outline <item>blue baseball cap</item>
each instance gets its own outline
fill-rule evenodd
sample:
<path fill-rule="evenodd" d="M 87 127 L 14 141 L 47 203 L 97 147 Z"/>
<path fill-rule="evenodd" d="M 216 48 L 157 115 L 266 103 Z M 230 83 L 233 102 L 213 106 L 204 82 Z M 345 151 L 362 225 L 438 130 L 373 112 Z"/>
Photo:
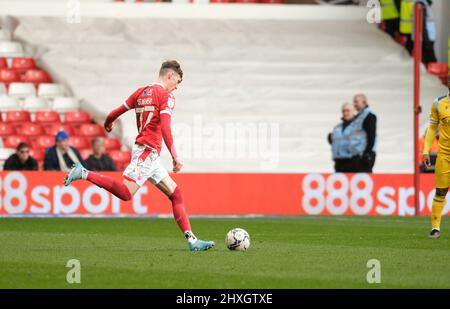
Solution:
<path fill-rule="evenodd" d="M 57 142 L 61 140 L 66 140 L 70 137 L 69 136 L 65 131 L 60 131 L 56 134 L 55 138 L 55 142 Z"/>

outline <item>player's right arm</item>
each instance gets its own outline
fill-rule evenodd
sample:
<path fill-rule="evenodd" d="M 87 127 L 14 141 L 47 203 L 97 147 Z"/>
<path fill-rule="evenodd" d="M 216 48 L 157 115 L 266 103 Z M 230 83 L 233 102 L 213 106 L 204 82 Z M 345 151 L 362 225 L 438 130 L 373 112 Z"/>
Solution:
<path fill-rule="evenodd" d="M 427 168 L 431 167 L 431 163 L 429 153 L 432 144 L 436 136 L 437 130 L 439 123 L 439 118 L 438 111 L 436 107 L 436 104 L 433 102 L 430 115 L 430 120 L 429 124 L 425 138 L 423 153 L 423 163 L 426 168 Z"/>
<path fill-rule="evenodd" d="M 143 88 L 140 88 L 132 94 L 126 101 L 126 102 L 115 109 L 109 113 L 104 123 L 104 127 L 107 132 L 110 132 L 112 129 L 113 122 L 123 114 L 129 110 L 134 108 L 136 103 L 137 98 L 142 91 Z"/>

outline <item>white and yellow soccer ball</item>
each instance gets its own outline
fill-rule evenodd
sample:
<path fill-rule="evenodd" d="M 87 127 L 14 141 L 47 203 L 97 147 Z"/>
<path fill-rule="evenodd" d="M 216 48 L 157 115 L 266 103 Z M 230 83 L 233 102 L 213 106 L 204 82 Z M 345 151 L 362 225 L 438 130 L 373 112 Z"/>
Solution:
<path fill-rule="evenodd" d="M 246 230 L 239 228 L 234 228 L 228 232 L 225 238 L 225 243 L 227 247 L 229 250 L 238 251 L 247 251 L 250 246 L 250 236 Z"/>

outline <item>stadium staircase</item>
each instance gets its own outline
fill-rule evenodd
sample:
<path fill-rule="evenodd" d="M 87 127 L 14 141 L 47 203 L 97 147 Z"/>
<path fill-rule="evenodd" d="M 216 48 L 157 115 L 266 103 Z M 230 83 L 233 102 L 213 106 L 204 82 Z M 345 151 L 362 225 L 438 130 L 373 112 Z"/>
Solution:
<path fill-rule="evenodd" d="M 85 159 L 92 153 L 91 146 L 91 140 L 99 135 L 105 137 L 105 147 L 117 165 L 121 168 L 130 160 L 130 151 L 121 151 L 122 146 L 120 140 L 114 137 L 106 137 L 102 126 L 92 121 L 89 112 L 80 110 L 79 100 L 69 95 L 67 90 L 62 84 L 54 83 L 51 75 L 45 70 L 38 66 L 36 59 L 26 56 L 21 43 L 10 40 L 10 35 L 6 29 L 0 29 L 0 84 L 0 168 L 8 157 L 12 154 L 19 143 L 24 142 L 30 145 L 31 155 L 39 162 L 39 166 L 42 170 L 45 153 L 45 149 L 54 145 L 54 137 L 58 131 L 63 130 L 70 135 L 69 144 L 80 150 L 81 155 Z"/>

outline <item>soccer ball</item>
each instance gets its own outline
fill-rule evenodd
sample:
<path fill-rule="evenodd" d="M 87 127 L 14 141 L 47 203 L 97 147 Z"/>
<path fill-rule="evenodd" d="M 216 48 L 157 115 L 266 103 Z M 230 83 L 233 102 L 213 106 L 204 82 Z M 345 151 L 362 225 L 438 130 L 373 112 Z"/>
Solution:
<path fill-rule="evenodd" d="M 250 237 L 248 233 L 244 229 L 238 228 L 234 228 L 228 232 L 225 239 L 225 243 L 228 249 L 238 251 L 245 251 L 249 248 L 250 244 Z"/>

